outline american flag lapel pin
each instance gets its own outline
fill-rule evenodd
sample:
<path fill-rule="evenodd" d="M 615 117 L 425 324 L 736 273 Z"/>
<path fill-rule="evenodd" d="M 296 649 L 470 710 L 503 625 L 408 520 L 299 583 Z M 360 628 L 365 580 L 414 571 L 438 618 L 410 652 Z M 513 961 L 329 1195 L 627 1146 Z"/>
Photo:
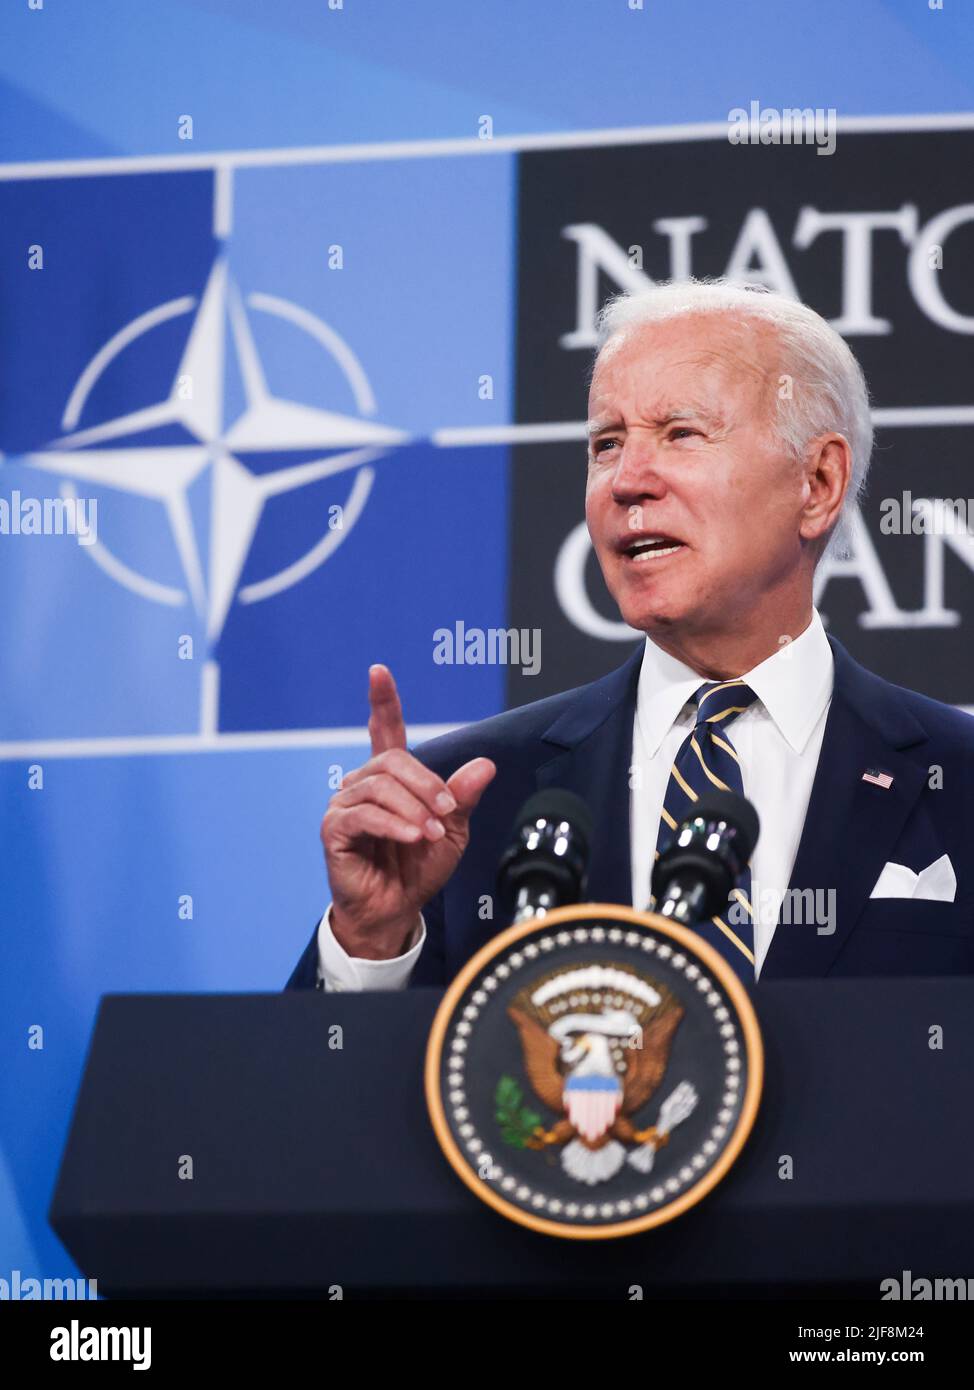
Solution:
<path fill-rule="evenodd" d="M 862 773 L 862 780 L 877 786 L 883 789 L 889 789 L 892 785 L 894 780 L 892 776 L 875 768 L 869 768 Z"/>

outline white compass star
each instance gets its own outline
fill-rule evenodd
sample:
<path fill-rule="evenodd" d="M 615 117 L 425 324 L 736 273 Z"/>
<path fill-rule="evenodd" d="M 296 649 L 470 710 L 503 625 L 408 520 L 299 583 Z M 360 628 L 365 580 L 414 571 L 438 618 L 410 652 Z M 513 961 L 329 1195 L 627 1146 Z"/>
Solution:
<path fill-rule="evenodd" d="M 213 266 L 167 399 L 84 430 L 67 433 L 43 450 L 26 456 L 33 466 L 77 480 L 100 484 L 164 502 L 190 596 L 198 612 L 205 616 L 211 641 L 221 633 L 266 499 L 335 474 L 364 466 L 409 436 L 366 419 L 299 404 L 270 393 L 242 300 L 222 257 Z M 375 412 L 375 401 L 360 365 L 348 346 L 317 318 L 287 301 L 256 294 L 249 296 L 249 305 L 287 319 L 317 339 L 335 358 L 351 386 L 363 416 Z M 191 485 L 209 464 L 212 493 L 208 578 L 204 577 L 187 495 Z M 228 428 L 225 419 L 225 340 L 228 320 L 244 390 L 245 410 Z M 283 453 L 328 448 L 328 456 L 256 475 L 237 456 L 260 451 Z M 198 443 L 123 447 L 124 440 L 170 424 L 180 424 Z M 293 579 L 317 566 L 342 538 L 334 533 L 288 571 Z M 118 336 L 119 349 L 135 335 L 131 327 Z M 274 590 L 273 580 L 250 588 Z M 70 408 L 64 422 L 72 424 Z"/>

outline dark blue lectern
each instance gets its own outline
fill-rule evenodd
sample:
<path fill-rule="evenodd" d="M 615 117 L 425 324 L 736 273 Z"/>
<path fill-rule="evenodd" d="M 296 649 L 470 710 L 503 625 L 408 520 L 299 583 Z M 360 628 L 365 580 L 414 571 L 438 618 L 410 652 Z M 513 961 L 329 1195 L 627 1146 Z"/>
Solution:
<path fill-rule="evenodd" d="M 432 1133 L 422 1089 L 423 1054 L 439 991 L 353 996 L 300 992 L 252 996 L 108 996 L 101 1005 L 51 1210 L 51 1223 L 81 1268 L 108 1296 L 317 1296 L 337 1285 L 351 1294 L 601 1294 L 623 1298 L 634 1284 L 648 1297 L 851 1292 L 878 1299 L 885 1278 L 966 1276 L 974 1272 L 974 979 L 771 981 L 752 990 L 768 1053 L 765 1090 L 755 1130 L 727 1178 L 696 1207 L 666 1226 L 626 1239 L 602 1242 L 559 1240 L 512 1225 L 476 1199 L 450 1169 Z"/>

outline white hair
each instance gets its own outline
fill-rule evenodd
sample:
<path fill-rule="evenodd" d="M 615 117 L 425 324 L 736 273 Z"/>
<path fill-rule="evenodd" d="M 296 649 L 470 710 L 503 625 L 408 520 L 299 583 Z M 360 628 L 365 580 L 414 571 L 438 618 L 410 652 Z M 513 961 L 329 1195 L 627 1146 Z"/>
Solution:
<path fill-rule="evenodd" d="M 850 446 L 852 461 L 850 482 L 841 512 L 822 552 L 846 558 L 851 552 L 851 532 L 847 516 L 864 492 L 873 445 L 873 430 L 867 386 L 861 367 L 842 337 L 813 308 L 764 287 L 721 279 L 692 279 L 649 285 L 647 289 L 615 295 L 606 302 L 597 320 L 598 353 L 624 330 L 685 315 L 719 313 L 768 322 L 775 328 L 781 350 L 780 372 L 793 380 L 790 399 L 777 392 L 777 436 L 784 450 L 800 461 L 810 441 L 832 431 L 842 434 Z"/>

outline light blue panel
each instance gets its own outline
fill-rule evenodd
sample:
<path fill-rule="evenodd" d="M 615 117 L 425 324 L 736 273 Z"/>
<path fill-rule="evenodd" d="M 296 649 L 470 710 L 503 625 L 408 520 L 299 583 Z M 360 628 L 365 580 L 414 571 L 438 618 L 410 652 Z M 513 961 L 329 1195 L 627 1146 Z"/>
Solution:
<path fill-rule="evenodd" d="M 25 1272 L 34 1271 L 40 1268 L 37 1250 L 28 1232 L 26 1215 L 23 1209 L 4 1154 L 0 1148 L 0 1248 L 4 1262 L 4 1269 L 0 1277 L 10 1280 L 13 1269 L 18 1269 Z"/>
<path fill-rule="evenodd" d="M 625 0 L 520 0 L 516 3 L 457 4 L 455 0 L 348 0 L 336 11 L 324 0 L 292 0 L 277 6 L 262 0 L 48 0 L 40 13 L 12 0 L 0 9 L 0 81 L 5 81 L 8 118 L 0 126 L 0 158 L 21 160 L 121 152 L 162 153 L 369 141 L 475 136 L 480 116 L 489 113 L 499 134 L 725 119 L 728 110 L 756 98 L 767 105 L 833 105 L 846 114 L 972 109 L 971 10 L 962 0 L 946 0 L 943 11 L 931 11 L 924 0 L 819 0 L 815 5 L 786 5 L 777 0 L 694 0 L 693 5 L 646 0 L 634 11 Z M 180 114 L 194 117 L 193 144 L 176 139 Z M 98 82 L 78 80 L 98 72 Z"/>
<path fill-rule="evenodd" d="M 379 423 L 422 436 L 448 426 L 486 426 L 510 421 L 513 396 L 513 330 L 510 297 L 516 254 L 514 239 L 516 158 L 500 155 L 393 160 L 240 170 L 235 176 L 231 265 L 241 285 L 280 296 L 319 316 L 345 339 L 361 361 L 377 401 Z M 323 395 L 332 409 L 351 409 L 347 386 L 322 375 L 328 365 L 321 353 L 299 352 L 301 334 L 264 313 L 252 316 L 272 344 L 273 388 L 292 399 L 313 401 Z M 493 399 L 482 399 L 477 387 L 483 373 L 493 377 Z M 343 268 L 329 268 L 330 247 L 341 247 Z M 327 396 L 340 385 L 344 394 Z"/>
<path fill-rule="evenodd" d="M 330 794 L 329 782 L 362 763 L 368 747 L 347 745 L 288 751 L 245 751 L 191 755 L 45 760 L 43 790 L 28 790 L 27 763 L 0 761 L 0 819 L 5 844 L 0 869 L 0 900 L 3 906 L 3 956 L 0 976 L 0 1274 L 14 1267 L 37 1277 L 68 1276 L 74 1268 L 45 1220 L 98 999 L 107 992 L 213 991 L 275 991 L 282 988 L 329 898 L 318 828 Z M 28 1049 L 28 1028 L 44 1027 L 44 1050 Z M 179 898 L 187 893 L 193 897 L 193 920 L 179 920 Z"/>
<path fill-rule="evenodd" d="M 62 438 L 164 401 L 172 388 L 193 317 L 189 309 L 140 333 L 137 326 L 161 305 L 197 301 L 206 286 L 215 251 L 212 233 L 213 175 L 209 170 L 162 175 L 133 175 L 0 181 L 0 455 L 0 498 L 58 499 L 62 476 L 22 461 L 29 450 L 39 459 Z M 200 636 L 162 499 L 74 479 L 79 496 L 97 503 L 97 536 L 119 561 L 176 590 L 176 607 L 139 598 L 94 562 L 94 549 L 66 536 L 0 535 L 0 593 L 20 598 L 5 605 L 5 641 L 0 647 L 0 741 L 196 731 L 199 726 L 199 663 L 178 661 L 179 635 Z M 117 336 L 127 331 L 135 335 L 113 357 L 103 356 Z M 27 248 L 41 248 L 43 268 L 30 269 Z M 77 399 L 79 415 L 68 421 L 68 406 Z"/>

